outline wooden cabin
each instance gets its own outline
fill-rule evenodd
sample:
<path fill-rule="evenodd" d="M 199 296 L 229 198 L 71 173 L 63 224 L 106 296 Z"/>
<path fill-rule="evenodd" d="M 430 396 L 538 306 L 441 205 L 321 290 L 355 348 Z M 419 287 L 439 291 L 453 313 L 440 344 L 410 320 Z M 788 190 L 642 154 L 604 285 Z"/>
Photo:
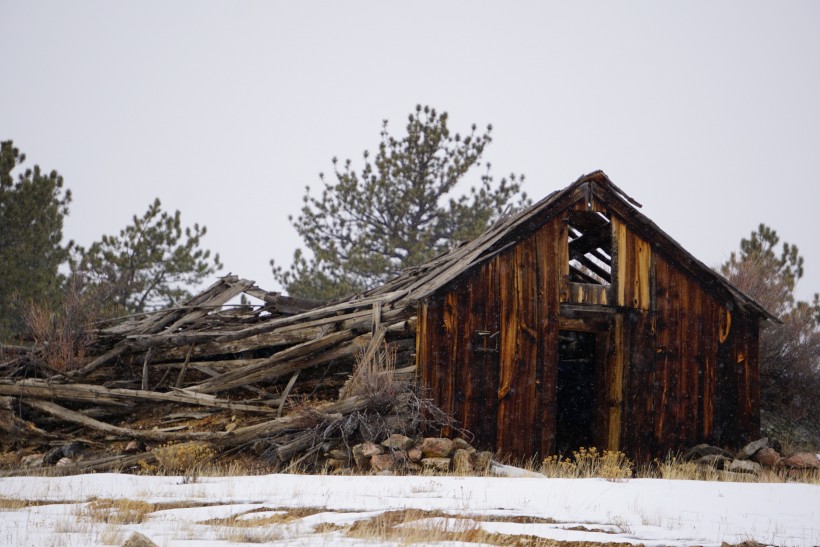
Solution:
<path fill-rule="evenodd" d="M 416 377 L 439 406 L 456 418 L 458 428 L 474 433 L 473 445 L 515 458 L 561 454 L 581 446 L 621 450 L 639 461 L 704 442 L 736 447 L 759 434 L 758 327 L 761 320 L 776 318 L 690 254 L 637 210 L 640 206 L 598 170 L 518 213 L 503 217 L 484 233 L 370 291 L 331 303 L 317 303 L 266 292 L 248 280 L 228 275 L 182 305 L 103 327 L 83 364 L 70 374 L 84 382 L 77 385 L 21 381 L 0 387 L 1 396 L 28 394 L 21 401 L 64 419 L 69 411 L 52 403 L 58 395 L 70 401 L 88 401 L 88 382 L 108 381 L 126 365 L 143 384 L 137 394 L 166 385 L 169 393 L 150 393 L 151 399 L 211 405 L 264 413 L 281 413 L 291 395 L 331 399 L 343 392 L 358 355 L 366 362 L 388 345 L 400 377 Z M 42 368 L 34 353 L 0 364 L 21 379 Z M 264 305 L 227 311 L 221 306 L 241 293 L 260 299 Z M 275 420 L 245 427 L 242 440 L 288 424 Z M 265 403 L 213 398 L 213 394 L 248 390 Z M 95 392 L 94 401 L 119 401 L 119 392 Z M 332 408 L 359 408 L 360 400 L 344 399 Z M 84 418 L 78 423 L 108 430 L 107 426 Z M 36 402 L 45 395 L 49 406 Z"/>
<path fill-rule="evenodd" d="M 416 364 L 418 376 L 432 398 L 476 437 L 474 444 L 516 458 L 562 453 L 583 446 L 622 451 L 642 460 L 703 442 L 734 447 L 759 434 L 758 322 L 775 317 L 693 256 L 636 209 L 641 205 L 618 189 L 601 170 L 581 178 L 516 215 L 504 219 L 476 239 L 403 275 L 371 294 L 396 294 L 397 290 L 417 304 Z"/>

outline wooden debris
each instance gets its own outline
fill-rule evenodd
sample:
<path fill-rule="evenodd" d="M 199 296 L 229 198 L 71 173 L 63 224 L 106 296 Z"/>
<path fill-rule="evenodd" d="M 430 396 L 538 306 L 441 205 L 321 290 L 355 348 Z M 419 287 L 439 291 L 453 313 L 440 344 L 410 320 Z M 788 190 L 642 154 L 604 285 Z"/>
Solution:
<path fill-rule="evenodd" d="M 415 306 L 393 305 L 407 294 L 404 290 L 329 304 L 270 293 L 237 276 L 225 276 L 183 305 L 111 322 L 98 329 L 84 359 L 74 370 L 54 371 L 39 348 L 13 348 L 0 354 L 0 421 L 5 433 L 0 448 L 25 448 L 40 450 L 79 439 L 99 447 L 134 440 L 149 443 L 171 443 L 192 440 L 207 441 L 225 453 L 246 450 L 255 441 L 277 439 L 276 459 L 301 458 L 300 449 L 316 439 L 311 429 L 322 423 L 335 423 L 367 408 L 369 402 L 353 395 L 339 399 L 339 390 L 350 377 L 357 355 L 372 356 L 380 347 L 389 348 L 399 358 L 400 377 L 413 378 L 416 323 Z M 136 457 L 109 454 L 61 467 L 60 473 L 122 468 L 135 465 Z M 262 304 L 229 308 L 226 304 L 241 293 L 258 300 Z M 292 411 L 292 406 L 308 401 L 308 410 Z M 167 416 L 175 416 L 169 428 Z"/>

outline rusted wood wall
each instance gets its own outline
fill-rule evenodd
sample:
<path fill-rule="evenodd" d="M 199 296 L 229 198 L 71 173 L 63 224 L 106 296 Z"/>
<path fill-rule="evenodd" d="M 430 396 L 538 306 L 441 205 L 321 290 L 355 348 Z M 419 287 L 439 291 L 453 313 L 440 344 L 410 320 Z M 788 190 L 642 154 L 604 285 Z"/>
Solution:
<path fill-rule="evenodd" d="M 597 351 L 602 357 L 597 376 L 594 440 L 601 448 L 622 449 L 642 459 L 702 442 L 736 445 L 759 430 L 759 399 L 756 319 L 727 309 L 731 305 L 718 298 L 676 264 L 676 260 L 631 230 L 628 222 L 610 211 L 613 238 L 612 255 L 613 280 L 611 286 L 582 286 L 568 282 L 567 229 L 563 214 L 551 218 L 512 246 L 454 280 L 420 307 L 416 360 L 422 383 L 443 409 L 454 414 L 460 426 L 476 434 L 476 444 L 514 458 L 550 454 L 555 449 L 556 379 L 559 329 L 585 324 L 583 319 L 562 316 L 561 304 L 574 306 L 573 310 L 611 310 L 597 341 Z M 593 200 L 588 207 L 606 212 L 604 205 Z"/>

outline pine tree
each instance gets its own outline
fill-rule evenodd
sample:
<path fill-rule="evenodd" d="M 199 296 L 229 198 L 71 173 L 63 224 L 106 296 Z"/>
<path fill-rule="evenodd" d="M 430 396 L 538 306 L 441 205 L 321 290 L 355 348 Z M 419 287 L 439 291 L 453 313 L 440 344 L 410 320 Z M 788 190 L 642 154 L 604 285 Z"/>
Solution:
<path fill-rule="evenodd" d="M 408 118 L 405 135 L 399 139 L 390 134 L 387 120 L 383 121 L 380 143 L 374 157 L 365 150 L 361 170 L 356 170 L 349 159 L 341 163 L 333 157 L 333 181 L 319 174 L 324 187 L 320 196 L 314 197 L 307 186 L 301 213 L 292 223 L 303 240 L 308 253 L 297 249 L 290 268 L 285 270 L 271 261 L 274 277 L 294 296 L 326 300 L 375 287 L 400 273 L 402 269 L 423 263 L 458 242 L 472 239 L 483 231 L 508 208 L 519 193 L 523 177 L 513 174 L 495 183 L 487 162 L 478 187 L 471 187 L 467 194 L 454 197 L 456 186 L 473 167 L 480 167 L 482 156 L 491 139 L 492 125 L 480 133 L 474 124 L 467 135 L 452 134 L 448 126 L 448 115 L 427 106 L 417 106 Z M 520 194 L 517 206 L 527 203 L 526 194 Z"/>
<path fill-rule="evenodd" d="M 134 216 L 130 225 L 121 230 L 118 236 L 105 235 L 86 250 L 79 247 L 72 261 L 72 271 L 84 277 L 89 289 L 103 295 L 111 308 L 104 314 L 125 313 L 137 313 L 165 306 L 172 306 L 192 296 L 189 289 L 222 268 L 218 254 L 211 258 L 211 251 L 200 248 L 201 239 L 207 232 L 206 226 L 182 227 L 180 210 L 171 215 L 161 209 L 161 202 L 157 197 L 142 217 Z"/>
<path fill-rule="evenodd" d="M 24 329 L 24 308 L 32 302 L 48 308 L 56 306 L 64 279 L 57 269 L 67 260 L 71 243 L 63 246 L 62 239 L 63 221 L 71 201 L 71 192 L 63 189 L 63 179 L 55 170 L 45 174 L 37 165 L 18 174 L 15 181 L 13 171 L 24 163 L 26 158 L 10 141 L 0 142 L 0 340 L 10 341 L 20 336 Z"/>

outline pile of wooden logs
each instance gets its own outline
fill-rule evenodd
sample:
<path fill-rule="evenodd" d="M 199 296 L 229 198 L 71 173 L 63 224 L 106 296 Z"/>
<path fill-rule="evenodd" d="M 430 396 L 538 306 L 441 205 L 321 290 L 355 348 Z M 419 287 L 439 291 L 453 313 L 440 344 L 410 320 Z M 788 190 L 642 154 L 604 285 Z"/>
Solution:
<path fill-rule="evenodd" d="M 356 362 L 372 360 L 379 354 L 391 354 L 393 377 L 413 379 L 415 343 L 415 309 L 389 293 L 328 304 L 286 297 L 259 289 L 253 282 L 228 275 L 183 305 L 131 318 L 97 328 L 82 361 L 69 370 L 59 370 L 48 362 L 46 348 L 0 348 L 0 448 L 23 454 L 80 441 L 105 453 L 104 457 L 68 464 L 66 471 L 120 468 L 146 455 L 141 453 L 124 456 L 105 449 L 136 441 L 150 445 L 191 440 L 207 441 L 224 452 L 252 448 L 257 441 L 284 438 L 304 444 L 305 408 L 312 417 L 311 425 L 328 424 L 367 410 L 371 399 L 344 390 Z M 255 305 L 226 305 L 243 294 L 262 303 Z M 283 460 L 297 456 L 297 450 L 279 450 L 278 444 L 274 451 Z"/>

